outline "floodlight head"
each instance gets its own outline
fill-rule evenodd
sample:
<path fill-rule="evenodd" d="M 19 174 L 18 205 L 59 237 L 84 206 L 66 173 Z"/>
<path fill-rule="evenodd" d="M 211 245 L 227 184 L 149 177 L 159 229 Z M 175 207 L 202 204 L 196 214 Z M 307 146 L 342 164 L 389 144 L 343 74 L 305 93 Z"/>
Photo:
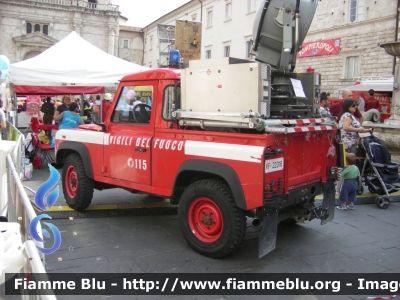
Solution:
<path fill-rule="evenodd" d="M 290 69 L 291 66 L 299 49 L 296 49 L 296 41 L 298 46 L 302 44 L 308 31 L 316 11 L 318 0 L 264 0 L 257 11 L 253 27 L 253 41 L 254 39 L 253 51 L 256 60 L 265 63 L 269 64 L 273 67 L 279 69 Z M 295 15 L 297 7 L 299 9 L 298 28 L 298 37 L 296 37 L 295 25 L 296 21 Z"/>

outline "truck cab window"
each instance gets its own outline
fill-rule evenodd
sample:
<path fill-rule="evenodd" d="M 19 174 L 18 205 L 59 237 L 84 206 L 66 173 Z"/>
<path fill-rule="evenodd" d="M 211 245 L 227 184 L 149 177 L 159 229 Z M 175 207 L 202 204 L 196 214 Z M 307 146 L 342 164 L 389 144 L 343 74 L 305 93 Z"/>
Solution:
<path fill-rule="evenodd" d="M 176 121 L 176 120 L 172 115 L 173 112 L 181 108 L 181 94 L 180 83 L 177 83 L 179 84 L 167 86 L 164 91 L 163 98 L 163 119 L 167 121 Z"/>
<path fill-rule="evenodd" d="M 118 100 L 117 104 L 112 115 L 112 123 L 123 123 L 138 124 L 147 125 L 150 123 L 151 115 L 151 105 L 150 105 L 153 92 L 153 86 L 124 86 L 121 90 Z"/>

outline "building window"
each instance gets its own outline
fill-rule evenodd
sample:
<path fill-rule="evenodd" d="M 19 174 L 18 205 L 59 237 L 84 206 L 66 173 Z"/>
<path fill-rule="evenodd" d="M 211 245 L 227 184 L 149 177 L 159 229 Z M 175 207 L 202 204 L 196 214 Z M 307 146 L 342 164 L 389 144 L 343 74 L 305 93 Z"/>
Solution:
<path fill-rule="evenodd" d="M 192 21 L 195 22 L 196 22 L 197 18 L 197 14 L 193 14 L 195 15 L 192 15 Z"/>
<path fill-rule="evenodd" d="M 247 13 L 250 13 L 255 11 L 255 0 L 247 0 Z"/>
<path fill-rule="evenodd" d="M 149 46 L 149 50 L 152 50 L 153 46 L 153 36 L 151 36 L 150 39 Z"/>
<path fill-rule="evenodd" d="M 251 58 L 252 55 L 250 53 L 252 45 L 252 40 L 248 41 L 246 41 L 246 58 Z"/>
<path fill-rule="evenodd" d="M 358 21 L 362 21 L 364 18 L 364 0 L 350 0 L 349 6 L 350 4 L 349 11 L 349 19 L 350 23 Z"/>
<path fill-rule="evenodd" d="M 346 58 L 346 69 L 345 78 L 351 79 L 353 78 L 360 77 L 360 68 L 359 57 L 357 56 L 351 56 Z"/>
<path fill-rule="evenodd" d="M 206 59 L 211 59 L 211 50 L 206 50 Z"/>
<path fill-rule="evenodd" d="M 88 8 L 93 9 L 95 9 L 97 6 L 97 1 L 95 0 L 88 0 L 87 6 L 88 4 Z"/>
<path fill-rule="evenodd" d="M 213 12 L 211 9 L 209 12 L 208 10 L 207 17 L 207 27 L 211 27 L 212 25 Z"/>
<path fill-rule="evenodd" d="M 28 22 L 26 24 L 26 33 L 28 34 L 34 32 L 41 32 L 45 35 L 48 35 L 49 33 L 49 26 L 47 23 L 46 25 L 42 24 L 36 24 L 32 25 L 32 23 Z"/>
<path fill-rule="evenodd" d="M 232 3 L 226 3 L 225 12 L 225 21 L 228 21 L 232 19 Z"/>
<path fill-rule="evenodd" d="M 128 40 L 123 40 L 123 48 L 128 48 Z"/>
<path fill-rule="evenodd" d="M 224 46 L 224 57 L 229 57 L 230 55 L 230 45 L 226 45 L 228 46 Z"/>

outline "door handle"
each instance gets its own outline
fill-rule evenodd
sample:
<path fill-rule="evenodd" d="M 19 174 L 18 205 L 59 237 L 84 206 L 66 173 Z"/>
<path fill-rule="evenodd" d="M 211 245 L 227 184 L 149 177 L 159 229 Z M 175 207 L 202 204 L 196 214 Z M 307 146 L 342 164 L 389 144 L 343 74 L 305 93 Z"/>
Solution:
<path fill-rule="evenodd" d="M 145 148 L 135 148 L 135 151 L 138 152 L 145 152 L 148 150 Z"/>

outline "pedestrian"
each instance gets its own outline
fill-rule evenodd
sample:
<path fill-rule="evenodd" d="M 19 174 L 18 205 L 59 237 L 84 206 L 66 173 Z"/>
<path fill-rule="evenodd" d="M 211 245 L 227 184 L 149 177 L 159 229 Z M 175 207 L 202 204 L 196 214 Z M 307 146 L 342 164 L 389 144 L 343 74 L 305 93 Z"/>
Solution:
<path fill-rule="evenodd" d="M 322 92 L 320 96 L 320 114 L 321 118 L 328 118 L 330 119 L 334 117 L 331 114 L 329 109 L 330 103 L 326 92 Z"/>
<path fill-rule="evenodd" d="M 371 109 L 378 109 L 380 104 L 378 100 L 375 99 L 374 94 L 375 93 L 373 89 L 370 89 L 368 92 L 370 97 L 365 101 L 365 111 L 367 111 Z"/>
<path fill-rule="evenodd" d="M 141 97 L 140 95 L 136 95 L 136 99 L 137 100 L 133 101 L 132 105 L 134 109 L 135 108 L 135 106 L 139 104 L 143 104 L 142 100 L 141 102 Z M 134 110 L 139 111 L 139 108 L 137 108 Z"/>
<path fill-rule="evenodd" d="M 344 100 L 348 99 L 352 99 L 353 95 L 351 91 L 349 90 L 343 90 L 342 92 L 342 96 L 343 102 L 339 102 L 339 101 L 329 107 L 330 113 L 339 121 L 340 114 L 342 109 L 342 107 Z M 362 115 L 360 112 L 357 106 L 354 113 L 355 116 L 359 121 L 362 125 L 363 119 Z"/>
<path fill-rule="evenodd" d="M 69 96 L 68 95 L 64 95 L 62 98 L 62 104 L 58 106 L 56 111 L 54 115 L 54 120 L 57 121 L 56 117 L 63 112 L 67 110 L 68 110 L 68 106 L 70 105 L 71 100 Z"/>
<path fill-rule="evenodd" d="M 52 124 L 54 112 L 55 110 L 54 106 L 51 102 L 51 97 L 47 97 L 46 100 L 46 102 L 42 105 L 41 110 L 42 113 L 44 113 L 43 119 L 43 123 L 46 124 Z"/>
<path fill-rule="evenodd" d="M 46 124 L 52 124 L 53 122 L 53 118 L 55 110 L 54 104 L 51 103 L 51 97 L 47 97 L 46 100 L 46 102 L 42 105 L 41 110 L 41 111 L 44 115 L 43 116 L 43 123 Z M 50 139 L 52 138 L 51 131 L 52 130 L 45 130 L 45 132 L 48 138 Z"/>
<path fill-rule="evenodd" d="M 346 209 L 354 210 L 354 204 L 356 200 L 357 188 L 357 179 L 360 174 L 359 170 L 357 166 L 355 166 L 356 160 L 356 155 L 352 153 L 346 153 L 346 167 L 341 171 L 340 176 L 343 180 L 343 183 L 340 191 L 339 198 L 341 204 L 336 209 L 343 210 L 348 210 Z"/>
<path fill-rule="evenodd" d="M 109 109 L 111 106 L 111 98 L 112 98 L 110 93 L 106 93 L 104 96 L 104 100 L 102 102 L 102 120 L 103 124 Z"/>
<path fill-rule="evenodd" d="M 339 125 L 341 140 L 344 144 L 347 152 L 356 153 L 357 141 L 358 137 L 358 133 L 366 133 L 371 131 L 371 129 L 367 129 L 362 127 L 359 121 L 355 118 L 354 113 L 356 108 L 356 104 L 354 100 L 350 99 L 343 100 L 342 110 L 339 121 Z"/>
<path fill-rule="evenodd" d="M 76 128 L 80 125 L 85 123 L 81 120 L 81 116 L 77 113 L 76 114 L 77 104 L 76 102 L 72 102 L 68 107 L 68 110 L 67 110 L 55 117 L 58 122 L 59 120 L 59 129 L 71 129 Z"/>
<path fill-rule="evenodd" d="M 85 119 L 91 122 L 92 118 L 92 108 L 88 100 L 89 99 L 91 98 L 85 97 L 83 108 L 83 112 L 85 117 L 87 118 Z"/>

